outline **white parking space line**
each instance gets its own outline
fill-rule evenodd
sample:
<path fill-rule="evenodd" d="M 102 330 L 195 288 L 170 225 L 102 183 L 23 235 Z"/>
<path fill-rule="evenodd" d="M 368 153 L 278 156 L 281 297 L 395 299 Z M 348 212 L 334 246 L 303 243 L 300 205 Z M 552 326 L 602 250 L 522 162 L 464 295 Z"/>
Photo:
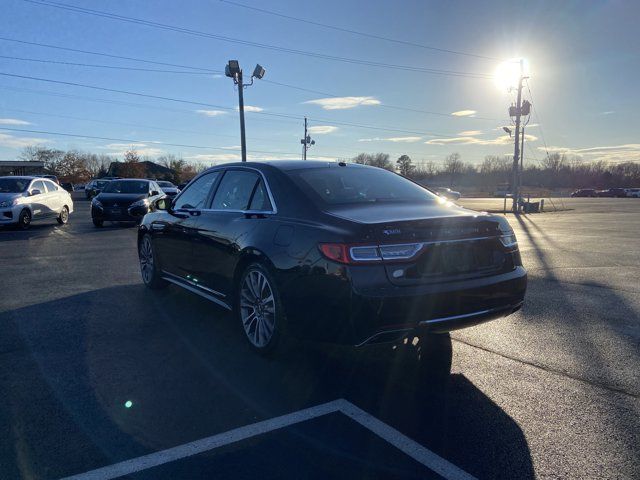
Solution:
<path fill-rule="evenodd" d="M 449 480 L 471 480 L 475 478 L 426 448 L 369 414 L 344 399 L 339 399 L 327 403 L 234 429 L 223 433 L 157 452 L 121 462 L 80 474 L 67 477 L 61 480 L 109 480 L 182 459 L 263 434 L 332 413 L 341 412 L 420 463 Z"/>

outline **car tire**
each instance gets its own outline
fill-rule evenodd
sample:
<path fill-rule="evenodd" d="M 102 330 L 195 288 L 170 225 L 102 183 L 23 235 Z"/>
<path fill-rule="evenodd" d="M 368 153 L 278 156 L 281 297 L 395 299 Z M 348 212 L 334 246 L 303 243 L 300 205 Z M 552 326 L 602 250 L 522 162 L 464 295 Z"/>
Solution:
<path fill-rule="evenodd" d="M 272 356 L 283 351 L 286 343 L 285 326 L 286 321 L 276 282 L 268 269 L 260 263 L 251 263 L 245 269 L 241 276 L 236 288 L 234 313 L 244 333 L 245 337 L 252 349 L 262 355 Z"/>
<path fill-rule="evenodd" d="M 66 224 L 68 222 L 69 216 L 69 210 L 67 206 L 64 206 L 61 211 L 57 218 L 57 222 L 62 225 Z"/>
<path fill-rule="evenodd" d="M 426 333 L 419 336 L 418 349 L 420 377 L 425 384 L 443 383 L 449 376 L 451 371 L 452 361 L 452 344 L 450 334 L 448 333 L 437 334 L 433 333 Z"/>
<path fill-rule="evenodd" d="M 18 225 L 21 229 L 25 230 L 29 228 L 31 224 L 32 219 L 31 212 L 27 209 L 23 209 L 20 213 L 18 219 Z"/>
<path fill-rule="evenodd" d="M 168 282 L 161 278 L 157 257 L 151 236 L 149 234 L 145 234 L 140 241 L 138 245 L 138 250 L 141 273 L 143 283 L 149 288 L 156 290 L 167 286 Z"/>
<path fill-rule="evenodd" d="M 105 221 L 93 218 L 92 220 L 95 227 L 99 228 L 103 227 Z"/>

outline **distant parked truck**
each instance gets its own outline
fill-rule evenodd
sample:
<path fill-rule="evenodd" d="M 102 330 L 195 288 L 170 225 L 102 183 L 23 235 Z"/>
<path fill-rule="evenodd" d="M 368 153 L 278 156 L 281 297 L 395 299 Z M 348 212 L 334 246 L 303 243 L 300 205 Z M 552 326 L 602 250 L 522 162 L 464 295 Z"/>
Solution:
<path fill-rule="evenodd" d="M 610 189 L 601 190 L 597 191 L 597 196 L 600 197 L 607 197 L 624 198 L 627 196 L 625 190 L 622 188 L 608 188 Z"/>

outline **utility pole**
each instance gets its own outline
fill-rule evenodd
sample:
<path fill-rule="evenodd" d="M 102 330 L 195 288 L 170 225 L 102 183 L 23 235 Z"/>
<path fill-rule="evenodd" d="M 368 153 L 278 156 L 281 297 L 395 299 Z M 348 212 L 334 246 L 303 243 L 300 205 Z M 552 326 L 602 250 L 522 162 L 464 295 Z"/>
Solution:
<path fill-rule="evenodd" d="M 523 166 L 524 158 L 524 151 L 525 131 L 525 127 L 524 125 L 522 126 L 521 139 L 520 158 L 519 175 L 519 179 L 518 190 L 520 194 L 522 187 Z"/>
<path fill-rule="evenodd" d="M 307 151 L 310 147 L 311 145 L 315 145 L 315 141 L 310 139 L 312 138 L 307 134 L 308 129 L 307 118 L 306 116 L 304 119 L 304 134 L 303 139 L 299 140 L 303 146 L 302 155 L 303 160 L 307 160 Z"/>
<path fill-rule="evenodd" d="M 514 150 L 513 169 L 512 192 L 512 208 L 514 213 L 518 212 L 519 189 L 518 188 L 519 175 L 520 151 L 521 146 L 520 143 L 520 131 L 522 111 L 522 91 L 524 78 L 524 63 L 523 59 L 520 59 L 520 74 L 518 84 L 517 101 L 515 106 L 510 107 L 509 112 L 511 117 L 515 116 L 515 133 Z"/>
<path fill-rule="evenodd" d="M 241 152 L 242 162 L 247 162 L 246 147 L 245 128 L 244 105 L 243 90 L 244 90 L 242 70 L 240 70 L 237 75 L 238 98 L 239 108 L 240 123 L 241 145 Z M 253 78 L 252 81 L 253 84 Z"/>
<path fill-rule="evenodd" d="M 240 119 L 241 141 L 241 150 L 242 162 L 247 162 L 245 130 L 244 105 L 243 90 L 247 87 L 253 85 L 254 78 L 262 79 L 265 73 L 265 69 L 261 66 L 257 64 L 251 77 L 251 82 L 247 84 L 243 84 L 243 73 L 237 60 L 229 60 L 229 61 L 225 68 L 225 75 L 230 78 L 232 78 L 238 89 L 238 107 Z"/>

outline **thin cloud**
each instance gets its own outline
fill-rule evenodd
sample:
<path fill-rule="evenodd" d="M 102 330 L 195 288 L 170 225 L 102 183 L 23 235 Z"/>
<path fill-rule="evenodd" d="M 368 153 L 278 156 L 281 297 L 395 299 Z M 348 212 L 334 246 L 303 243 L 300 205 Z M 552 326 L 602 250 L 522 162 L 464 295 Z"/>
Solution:
<path fill-rule="evenodd" d="M 473 110 L 459 110 L 461 111 L 452 112 L 451 115 L 460 117 L 467 116 L 471 116 L 477 113 L 477 111 Z"/>
<path fill-rule="evenodd" d="M 328 126 L 321 125 L 317 126 L 313 126 L 308 128 L 309 133 L 310 133 L 318 135 L 322 135 L 332 133 L 338 130 L 338 127 L 332 126 Z"/>
<path fill-rule="evenodd" d="M 382 142 L 405 143 L 412 143 L 420 141 L 423 138 L 419 136 L 406 136 L 402 137 L 389 137 L 383 138 L 379 137 L 358 139 L 359 142 Z"/>
<path fill-rule="evenodd" d="M 370 96 L 349 96 L 345 97 L 336 97 L 317 99 L 304 102 L 306 104 L 312 104 L 321 106 L 324 110 L 334 110 L 351 109 L 360 106 L 368 106 L 379 105 L 382 103 L 377 99 Z"/>
<path fill-rule="evenodd" d="M 550 146 L 547 148 L 538 146 L 538 150 L 545 152 L 548 151 L 554 153 L 561 153 L 583 157 L 588 161 L 602 160 L 608 162 L 614 163 L 629 162 L 640 162 L 640 144 L 622 144 L 622 145 L 590 147 L 586 148 L 577 148 Z"/>
<path fill-rule="evenodd" d="M 244 111 L 247 112 L 262 112 L 264 109 L 260 107 L 256 106 L 246 105 L 244 107 Z M 236 107 L 236 111 L 239 111 L 239 107 Z"/>
<path fill-rule="evenodd" d="M 208 117 L 214 117 L 223 115 L 227 113 L 227 112 L 220 110 L 196 110 L 196 113 L 198 113 Z"/>
<path fill-rule="evenodd" d="M 481 135 L 483 132 L 479 130 L 466 130 L 468 131 L 463 131 L 458 133 L 458 135 L 463 136 L 474 136 Z"/>
<path fill-rule="evenodd" d="M 17 119 L 9 118 L 0 118 L 0 125 L 23 125 L 21 126 L 27 125 L 31 125 L 31 123 L 26 121 Z"/>
<path fill-rule="evenodd" d="M 610 115 L 616 113 L 615 111 L 603 111 L 605 112 L 601 112 L 600 115 Z"/>
<path fill-rule="evenodd" d="M 445 138 L 437 138 L 429 140 L 423 143 L 430 145 L 449 145 L 453 144 L 460 145 L 510 145 L 513 143 L 513 139 L 507 135 L 503 135 L 494 139 L 481 139 L 469 136 L 465 137 Z M 525 141 L 536 141 L 539 139 L 532 135 L 525 135 Z"/>
<path fill-rule="evenodd" d="M 41 144 L 46 143 L 51 143 L 51 141 L 42 138 L 26 137 L 17 137 L 12 135 L 0 133 L 0 146 L 4 147 L 13 148 L 23 148 L 28 146 Z"/>

